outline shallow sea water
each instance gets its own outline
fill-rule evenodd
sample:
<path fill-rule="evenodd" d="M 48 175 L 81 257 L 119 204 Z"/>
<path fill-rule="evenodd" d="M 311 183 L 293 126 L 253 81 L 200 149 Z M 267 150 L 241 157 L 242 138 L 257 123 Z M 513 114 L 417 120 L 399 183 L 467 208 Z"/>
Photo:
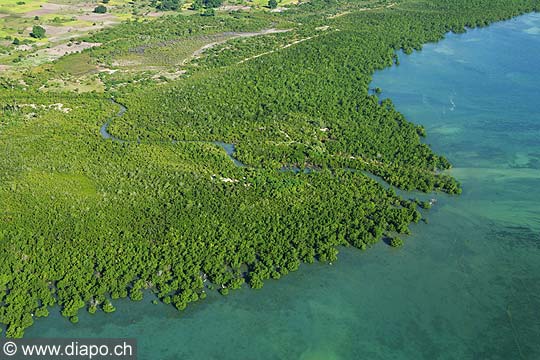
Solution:
<path fill-rule="evenodd" d="M 153 305 L 148 294 L 142 302 L 116 301 L 117 313 L 91 315 L 81 311 L 79 324 L 73 325 L 53 311 L 49 318 L 37 321 L 26 333 L 27 337 L 138 337 L 140 359 L 300 359 L 304 360 L 377 359 L 540 359 L 540 14 L 529 15 L 459 35 L 449 35 L 440 43 L 426 45 L 422 51 L 408 56 L 400 54 L 400 65 L 377 73 L 371 86 L 383 88 L 382 97 L 389 97 L 410 121 L 425 125 L 428 135 L 426 141 L 439 153 L 445 154 L 456 167 L 450 172 L 462 182 L 464 193 L 458 197 L 435 195 L 439 201 L 426 215 L 430 223 L 414 225 L 404 247 L 393 249 L 381 243 L 368 252 L 342 248 L 339 261 L 332 265 L 303 265 L 300 270 L 277 281 L 268 281 L 263 289 L 235 291 L 226 297 L 214 295 L 180 313 L 165 304 Z"/>

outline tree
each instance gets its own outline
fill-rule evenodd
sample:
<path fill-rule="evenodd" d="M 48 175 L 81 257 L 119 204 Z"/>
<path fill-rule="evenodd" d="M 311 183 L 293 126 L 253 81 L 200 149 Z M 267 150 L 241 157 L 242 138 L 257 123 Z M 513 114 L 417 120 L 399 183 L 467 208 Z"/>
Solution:
<path fill-rule="evenodd" d="M 277 0 L 269 0 L 268 2 L 268 6 L 270 9 L 274 9 L 277 8 L 278 4 Z"/>
<path fill-rule="evenodd" d="M 95 8 L 94 9 L 93 13 L 103 14 L 107 12 L 107 8 L 103 5 L 99 5 Z"/>
<path fill-rule="evenodd" d="M 174 10 L 174 11 L 179 9 L 181 4 L 180 1 L 181 0 L 162 0 L 160 4 L 157 7 L 158 10 L 166 11 L 170 10 Z"/>
<path fill-rule="evenodd" d="M 390 245 L 393 247 L 401 247 L 403 244 L 403 240 L 397 237 L 396 238 L 392 238 L 390 241 Z"/>
<path fill-rule="evenodd" d="M 46 31 L 44 28 L 38 25 L 35 25 L 34 27 L 33 25 L 32 32 L 29 34 L 33 37 L 37 39 L 41 39 L 45 37 Z"/>
<path fill-rule="evenodd" d="M 116 311 L 115 307 L 113 306 L 111 302 L 107 301 L 103 306 L 103 311 L 106 313 L 111 313 L 115 311 Z"/>
<path fill-rule="evenodd" d="M 204 5 L 203 0 L 195 0 L 192 2 L 191 9 L 193 10 L 197 10 L 201 9 Z"/>
<path fill-rule="evenodd" d="M 205 11 L 201 13 L 201 16 L 215 16 L 215 12 L 214 8 L 208 8 L 204 10 Z"/>
<path fill-rule="evenodd" d="M 203 0 L 204 4 L 207 8 L 217 8 L 221 6 L 222 4 L 222 0 Z"/>

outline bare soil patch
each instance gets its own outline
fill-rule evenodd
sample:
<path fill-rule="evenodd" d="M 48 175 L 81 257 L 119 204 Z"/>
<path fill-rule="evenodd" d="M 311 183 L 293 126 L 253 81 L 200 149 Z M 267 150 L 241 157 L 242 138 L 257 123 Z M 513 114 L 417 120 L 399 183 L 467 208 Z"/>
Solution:
<path fill-rule="evenodd" d="M 80 20 L 92 22 L 102 22 L 105 24 L 111 24 L 118 23 L 119 21 L 114 15 L 110 14 L 105 14 L 87 13 L 89 14 L 79 15 L 75 17 L 79 20 Z"/>
<path fill-rule="evenodd" d="M 243 10 L 247 11 L 251 10 L 251 7 L 243 5 L 224 5 L 220 7 L 220 10 L 229 11 L 236 11 Z"/>
<path fill-rule="evenodd" d="M 29 17 L 40 16 L 48 14 L 58 14 L 67 11 L 71 10 L 71 6 L 51 3 L 46 3 L 41 6 L 41 8 L 36 10 L 30 11 L 24 14 L 24 17 Z"/>
<path fill-rule="evenodd" d="M 257 32 L 233 32 L 220 34 L 226 37 L 222 40 L 210 43 L 203 46 L 194 52 L 191 56 L 195 58 L 201 56 L 205 51 L 218 45 L 226 42 L 231 39 L 246 37 L 251 37 L 271 34 L 287 32 L 292 29 L 277 29 L 271 28 L 273 29 L 267 29 Z"/>
<path fill-rule="evenodd" d="M 111 64 L 115 67 L 124 67 L 137 66 L 142 65 L 141 61 L 133 60 L 129 59 L 118 59 L 120 60 L 116 60 Z"/>
<path fill-rule="evenodd" d="M 65 55 L 82 51 L 89 48 L 90 48 L 102 45 L 99 43 L 79 42 L 81 43 L 74 43 L 70 46 L 67 44 L 63 44 L 59 45 L 46 49 L 42 49 L 37 52 L 46 55 L 51 56 L 56 58 L 61 57 Z"/>
<path fill-rule="evenodd" d="M 41 25 L 46 31 L 46 36 L 50 41 L 54 41 L 67 38 L 70 36 L 64 36 L 67 34 L 74 33 L 72 34 L 80 33 L 80 34 L 89 32 L 89 31 L 101 29 L 105 25 L 87 26 L 85 27 L 67 26 Z M 32 28 L 26 28 L 30 32 Z"/>
<path fill-rule="evenodd" d="M 28 51 L 32 50 L 32 46 L 27 44 L 23 45 L 19 45 L 15 47 L 17 51 Z"/>
<path fill-rule="evenodd" d="M 144 15 L 150 17 L 159 17 L 164 15 L 167 13 L 161 12 L 147 12 L 149 13 L 145 13 Z"/>
<path fill-rule="evenodd" d="M 60 26 L 46 25 L 42 25 L 42 26 L 46 31 L 47 37 L 52 37 L 61 35 L 72 31 L 76 29 L 75 28 L 71 26 Z"/>

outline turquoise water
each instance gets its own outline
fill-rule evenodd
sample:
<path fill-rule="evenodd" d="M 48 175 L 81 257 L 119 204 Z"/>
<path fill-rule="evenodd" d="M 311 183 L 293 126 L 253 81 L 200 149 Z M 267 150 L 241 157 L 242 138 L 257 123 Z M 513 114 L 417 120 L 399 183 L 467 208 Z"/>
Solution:
<path fill-rule="evenodd" d="M 237 291 L 225 297 L 216 294 L 178 314 L 171 306 L 151 304 L 149 295 L 142 302 L 118 301 L 116 314 L 81 314 L 79 324 L 73 325 L 56 313 L 38 322 L 26 332 L 28 337 L 138 337 L 141 359 L 463 359 L 540 359 L 540 14 L 534 14 L 459 35 L 450 35 L 441 43 L 426 45 L 422 51 L 409 56 L 400 56 L 401 65 L 375 74 L 373 85 L 379 87 L 411 121 L 422 124 L 427 128 L 429 142 L 437 152 L 446 154 L 455 166 L 451 173 L 463 183 L 464 193 L 459 198 L 436 195 L 438 202 L 427 214 L 428 224 L 415 225 L 403 248 L 393 249 L 381 243 L 367 253 L 345 248 L 336 264 L 302 266 L 300 270 L 278 281 L 269 281 L 261 291 L 247 290 Z"/>

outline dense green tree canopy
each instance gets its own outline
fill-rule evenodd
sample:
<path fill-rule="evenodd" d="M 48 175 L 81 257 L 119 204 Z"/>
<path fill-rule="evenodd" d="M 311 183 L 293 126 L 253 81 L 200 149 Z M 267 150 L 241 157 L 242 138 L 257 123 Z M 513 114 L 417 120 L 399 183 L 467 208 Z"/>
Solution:
<path fill-rule="evenodd" d="M 107 10 L 106 6 L 102 5 L 98 5 L 98 6 L 94 8 L 94 13 L 103 14 L 107 12 Z"/>
<path fill-rule="evenodd" d="M 181 1 L 179 0 L 162 0 L 157 4 L 156 8 L 163 11 L 172 10 L 176 10 L 180 9 L 181 3 Z"/>
<path fill-rule="evenodd" d="M 46 31 L 43 27 L 38 25 L 34 25 L 32 28 L 31 36 L 35 38 L 40 39 L 45 38 Z"/>
<path fill-rule="evenodd" d="M 204 5 L 208 8 L 216 8 L 221 6 L 222 4 L 222 0 L 203 0 Z"/>
<path fill-rule="evenodd" d="M 151 21 L 130 21 L 85 38 L 103 45 L 72 57 L 84 56 L 104 68 L 114 68 L 115 57 L 155 51 L 164 55 L 168 45 L 220 36 L 226 39 L 184 60 L 179 77 L 164 82 L 145 73 L 103 72 L 100 76 L 107 93 L 44 92 L 41 88 L 53 70 L 28 73 L 23 82 L 0 78 L 0 169 L 0 322 L 7 326 L 7 336 L 20 337 L 36 317 L 47 316 L 51 307 L 58 304 L 63 315 L 76 323 L 79 310 L 114 312 L 114 299 L 129 297 L 137 302 L 150 290 L 161 300 L 182 310 L 191 302 L 204 299 L 209 290 L 218 288 L 223 295 L 246 284 L 259 289 L 268 278 L 278 278 L 298 269 L 301 263 L 336 260 L 340 245 L 367 249 L 385 236 L 393 246 L 400 246 L 410 224 L 421 219 L 419 208 L 427 204 L 399 197 L 393 188 L 460 193 L 460 185 L 444 171 L 451 167 L 447 159 L 434 153 L 424 141 L 425 129 L 406 120 L 388 100 L 381 101 L 369 87 L 373 72 L 398 62 L 396 51 L 420 50 L 424 43 L 440 40 L 447 33 L 508 18 L 537 8 L 537 1 L 529 0 L 415 0 L 363 2 L 315 0 L 284 12 L 218 13 L 211 17 L 174 15 Z M 234 144 L 232 158 L 217 142 Z M 99 129 L 103 126 L 115 139 L 104 139 Z M 110 97 L 128 108 L 124 114 Z"/>

